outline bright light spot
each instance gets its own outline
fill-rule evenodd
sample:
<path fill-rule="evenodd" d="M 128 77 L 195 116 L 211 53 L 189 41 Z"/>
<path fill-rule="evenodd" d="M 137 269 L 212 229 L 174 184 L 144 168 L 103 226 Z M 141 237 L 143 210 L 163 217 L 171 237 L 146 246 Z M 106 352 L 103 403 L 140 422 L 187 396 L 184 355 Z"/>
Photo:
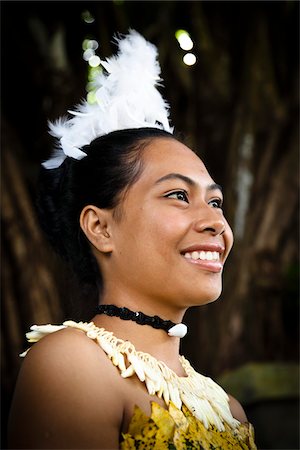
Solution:
<path fill-rule="evenodd" d="M 191 39 L 188 35 L 182 35 L 182 36 L 179 41 L 180 47 L 184 50 L 188 51 L 192 49 L 193 47 L 193 43 Z"/>
<path fill-rule="evenodd" d="M 182 30 L 176 30 L 175 36 L 178 41 L 180 46 L 182 49 L 187 51 L 192 49 L 194 44 L 193 43 L 192 39 L 190 37 L 189 33 L 185 30 L 180 29 Z"/>
<path fill-rule="evenodd" d="M 90 40 L 88 39 L 84 39 L 84 41 L 82 43 L 82 49 L 85 50 L 89 48 L 88 45 L 88 44 Z"/>
<path fill-rule="evenodd" d="M 183 58 L 183 62 L 187 65 L 190 66 L 194 65 L 196 62 L 196 56 L 192 53 L 189 53 L 185 54 Z"/>
<path fill-rule="evenodd" d="M 97 41 L 95 40 L 89 40 L 87 46 L 88 44 L 88 48 L 95 50 L 97 49 L 99 45 Z"/>
<path fill-rule="evenodd" d="M 85 50 L 89 49 L 96 50 L 99 46 L 98 42 L 96 40 L 90 39 L 84 39 L 83 43 L 82 44 L 82 49 Z"/>
<path fill-rule="evenodd" d="M 83 55 L 83 59 L 86 61 L 89 61 L 92 56 L 94 56 L 94 50 L 89 48 L 88 49 L 84 51 Z"/>
<path fill-rule="evenodd" d="M 89 24 L 94 22 L 95 20 L 94 18 L 88 10 L 87 10 L 83 12 L 82 13 L 82 18 L 84 21 L 85 22 Z"/>
<path fill-rule="evenodd" d="M 93 81 L 96 77 L 102 73 L 102 68 L 98 66 L 96 67 L 89 67 L 88 79 L 89 81 Z"/>
<path fill-rule="evenodd" d="M 176 39 L 179 40 L 179 39 L 182 34 L 186 34 L 187 32 L 186 30 L 180 29 L 176 31 L 175 34 Z"/>
<path fill-rule="evenodd" d="M 96 67 L 100 65 L 101 61 L 99 57 L 100 56 L 93 55 L 93 57 L 92 55 L 88 61 L 89 65 L 92 67 Z"/>
<path fill-rule="evenodd" d="M 94 83 L 93 81 L 89 81 L 86 86 L 86 90 L 87 92 L 92 91 L 93 91 L 95 86 L 94 87 Z"/>
<path fill-rule="evenodd" d="M 88 91 L 87 98 L 87 102 L 90 104 L 94 104 L 96 101 L 96 95 L 94 91 L 90 91 L 89 93 Z"/>

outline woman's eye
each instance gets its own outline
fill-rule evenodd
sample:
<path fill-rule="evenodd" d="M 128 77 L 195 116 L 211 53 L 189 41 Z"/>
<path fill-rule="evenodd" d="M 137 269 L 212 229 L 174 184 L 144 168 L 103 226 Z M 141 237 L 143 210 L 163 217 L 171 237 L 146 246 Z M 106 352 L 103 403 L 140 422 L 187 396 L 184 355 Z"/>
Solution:
<path fill-rule="evenodd" d="M 165 197 L 170 198 L 172 198 L 189 203 L 188 196 L 186 192 L 184 191 L 175 191 L 177 192 L 172 192 L 166 195 Z"/>
<path fill-rule="evenodd" d="M 223 201 L 220 199 L 214 199 L 210 201 L 209 204 L 210 205 L 214 208 L 218 208 L 222 209 Z"/>

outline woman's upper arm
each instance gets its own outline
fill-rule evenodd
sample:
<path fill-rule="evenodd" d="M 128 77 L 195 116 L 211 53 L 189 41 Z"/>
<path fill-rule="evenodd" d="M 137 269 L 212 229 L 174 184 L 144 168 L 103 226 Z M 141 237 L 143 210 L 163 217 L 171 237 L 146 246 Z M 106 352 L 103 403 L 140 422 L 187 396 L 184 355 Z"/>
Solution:
<path fill-rule="evenodd" d="M 247 417 L 243 408 L 239 402 L 233 396 L 229 395 L 229 404 L 231 412 L 233 416 L 233 417 L 240 421 L 242 423 L 244 423 L 248 421 Z"/>
<path fill-rule="evenodd" d="M 10 416 L 9 433 L 9 448 L 61 448 L 106 448 L 118 448 L 119 432 L 123 415 L 122 393 L 114 381 L 121 377 L 116 378 L 116 370 L 100 348 L 82 333 L 76 330 L 63 330 L 47 337 L 33 346 L 23 362 L 16 388 Z"/>

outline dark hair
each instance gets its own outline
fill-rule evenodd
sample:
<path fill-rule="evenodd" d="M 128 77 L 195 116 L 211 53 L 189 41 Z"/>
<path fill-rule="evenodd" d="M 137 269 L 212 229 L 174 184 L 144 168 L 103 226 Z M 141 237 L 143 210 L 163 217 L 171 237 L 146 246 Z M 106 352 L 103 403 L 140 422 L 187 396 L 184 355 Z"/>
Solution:
<path fill-rule="evenodd" d="M 88 240 L 80 228 L 79 219 L 82 210 L 87 204 L 92 204 L 101 208 L 111 209 L 120 204 L 121 194 L 137 180 L 143 170 L 142 152 L 151 140 L 157 138 L 175 138 L 171 133 L 155 128 L 141 128 L 116 131 L 97 138 L 88 145 L 81 149 L 88 155 L 80 161 L 67 157 L 61 166 L 55 169 L 41 169 L 39 180 L 37 202 L 38 214 L 42 228 L 56 251 L 60 254 L 63 259 L 69 262 L 79 277 L 80 282 L 95 286 L 101 289 L 101 275 L 96 260 L 92 254 Z"/>

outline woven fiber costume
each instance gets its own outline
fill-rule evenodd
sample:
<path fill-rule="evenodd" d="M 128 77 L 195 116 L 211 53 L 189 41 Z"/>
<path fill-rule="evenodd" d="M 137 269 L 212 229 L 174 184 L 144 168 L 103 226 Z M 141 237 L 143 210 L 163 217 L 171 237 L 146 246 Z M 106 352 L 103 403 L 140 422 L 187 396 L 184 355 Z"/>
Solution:
<path fill-rule="evenodd" d="M 136 449 L 179 450 L 248 449 L 257 449 L 254 440 L 254 432 L 251 424 L 242 424 L 232 416 L 229 408 L 228 397 L 221 387 L 212 380 L 196 372 L 184 357 L 180 355 L 180 360 L 187 377 L 179 377 L 162 362 L 157 360 L 150 355 L 136 350 L 130 342 L 119 339 L 103 328 L 96 327 L 92 322 L 88 323 L 66 321 L 62 326 L 47 325 L 30 327 L 32 331 L 26 334 L 28 341 L 32 343 L 38 341 L 46 335 L 67 327 L 75 328 L 83 331 L 91 339 L 100 346 L 120 372 L 121 377 L 126 378 L 135 375 L 144 383 L 150 395 L 164 398 L 167 409 L 162 407 L 153 400 L 151 417 L 147 417 L 140 408 L 136 406 L 127 433 L 123 434 L 119 449 L 124 450 Z M 20 356 L 26 356 L 27 351 Z"/>

